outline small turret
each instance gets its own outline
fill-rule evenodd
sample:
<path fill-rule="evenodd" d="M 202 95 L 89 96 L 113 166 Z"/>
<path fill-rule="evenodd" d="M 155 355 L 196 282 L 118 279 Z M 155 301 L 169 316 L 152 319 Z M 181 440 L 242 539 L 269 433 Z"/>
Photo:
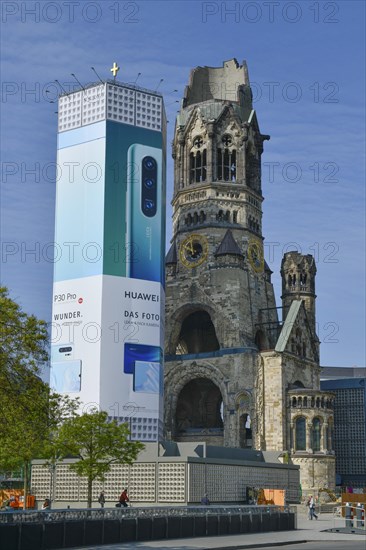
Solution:
<path fill-rule="evenodd" d="M 296 251 L 286 252 L 283 258 L 281 265 L 282 287 L 282 293 L 283 319 L 285 319 L 290 306 L 293 300 L 303 300 L 313 335 L 316 335 L 315 324 L 316 319 L 315 306 L 316 297 L 315 290 L 315 285 L 316 267 L 313 255 L 303 255 Z"/>

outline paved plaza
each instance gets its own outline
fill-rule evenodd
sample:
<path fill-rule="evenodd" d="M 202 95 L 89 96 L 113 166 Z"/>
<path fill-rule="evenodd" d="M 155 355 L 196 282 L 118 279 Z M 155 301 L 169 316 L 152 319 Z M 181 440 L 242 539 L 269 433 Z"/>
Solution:
<path fill-rule="evenodd" d="M 155 541 L 119 543 L 111 545 L 83 547 L 75 550 L 129 550 L 133 548 L 141 550 L 161 549 L 165 548 L 173 550 L 209 550 L 237 550 L 249 548 L 258 548 L 273 547 L 285 545 L 290 549 L 290 545 L 299 545 L 299 550 L 302 548 L 301 543 L 310 542 L 319 542 L 319 546 L 326 548 L 328 543 L 334 543 L 328 547 L 343 550 L 349 547 L 351 542 L 356 543 L 355 548 L 361 548 L 366 545 L 365 535 L 349 533 L 327 532 L 328 529 L 344 527 L 344 519 L 334 518 L 332 514 L 319 514 L 319 519 L 310 521 L 302 507 L 298 507 L 297 530 L 293 531 L 272 532 L 251 534 L 245 534 L 217 537 L 209 537 Z M 314 549 L 314 544 L 310 545 Z"/>

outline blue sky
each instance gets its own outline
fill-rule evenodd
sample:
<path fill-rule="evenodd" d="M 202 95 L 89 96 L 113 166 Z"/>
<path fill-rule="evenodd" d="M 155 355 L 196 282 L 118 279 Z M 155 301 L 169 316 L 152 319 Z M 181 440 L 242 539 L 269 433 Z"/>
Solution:
<path fill-rule="evenodd" d="M 137 84 L 154 90 L 162 78 L 159 89 L 164 95 L 168 116 L 168 204 L 172 197 L 172 165 L 170 145 L 173 136 L 174 120 L 191 68 L 199 65 L 220 66 L 225 59 L 247 60 L 261 132 L 272 135 L 262 157 L 262 185 L 265 198 L 263 225 L 267 261 L 272 269 L 278 305 L 281 293 L 279 271 L 283 252 L 296 247 L 304 253 L 314 254 L 317 262 L 317 309 L 318 331 L 321 342 L 321 365 L 365 366 L 365 186 L 364 167 L 365 134 L 364 119 L 365 74 L 364 61 L 365 39 L 365 3 L 361 1 L 314 2 L 310 1 L 203 2 L 195 1 L 92 1 L 67 2 L 2 2 L 2 101 L 1 105 L 2 127 L 1 233 L 2 247 L 1 280 L 26 310 L 50 322 L 53 264 L 48 257 L 48 243 L 53 243 L 55 186 L 52 165 L 56 159 L 56 130 L 55 78 L 67 88 L 74 83 L 71 72 L 83 83 L 94 81 L 93 65 L 102 78 L 110 78 L 109 69 L 116 60 L 120 67 L 119 80 L 130 83 L 141 73 Z M 167 212 L 168 243 L 171 232 L 171 208 Z"/>

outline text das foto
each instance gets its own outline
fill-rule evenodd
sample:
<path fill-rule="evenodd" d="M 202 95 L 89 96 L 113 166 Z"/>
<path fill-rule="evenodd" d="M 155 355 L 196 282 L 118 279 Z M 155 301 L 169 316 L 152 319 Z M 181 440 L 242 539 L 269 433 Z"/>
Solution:
<path fill-rule="evenodd" d="M 149 320 L 156 320 L 156 321 L 160 320 L 160 314 L 150 313 L 131 311 L 125 310 L 124 314 L 125 318 L 129 318 L 140 319 L 138 318 Z"/>

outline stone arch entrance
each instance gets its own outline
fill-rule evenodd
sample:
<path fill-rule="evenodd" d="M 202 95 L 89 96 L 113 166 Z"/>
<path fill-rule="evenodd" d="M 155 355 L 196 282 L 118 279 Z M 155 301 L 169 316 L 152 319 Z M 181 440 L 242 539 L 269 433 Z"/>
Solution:
<path fill-rule="evenodd" d="M 223 399 L 219 387 L 213 383 L 210 379 L 201 377 L 191 380 L 181 389 L 177 401 L 175 420 L 175 433 L 177 440 L 201 440 L 210 437 L 214 440 L 218 438 L 222 440 L 224 431 L 223 414 Z M 217 445 L 217 440 L 213 442 Z"/>
<path fill-rule="evenodd" d="M 194 354 L 219 350 L 220 348 L 214 325 L 208 312 L 203 310 L 199 310 L 191 313 L 183 320 L 180 331 L 176 350 L 176 354 Z"/>
<path fill-rule="evenodd" d="M 251 399 L 250 394 L 246 392 L 242 392 L 237 396 L 236 400 L 236 404 L 238 416 L 239 446 L 242 448 L 252 448 L 252 419 L 250 415 L 251 407 Z"/>

